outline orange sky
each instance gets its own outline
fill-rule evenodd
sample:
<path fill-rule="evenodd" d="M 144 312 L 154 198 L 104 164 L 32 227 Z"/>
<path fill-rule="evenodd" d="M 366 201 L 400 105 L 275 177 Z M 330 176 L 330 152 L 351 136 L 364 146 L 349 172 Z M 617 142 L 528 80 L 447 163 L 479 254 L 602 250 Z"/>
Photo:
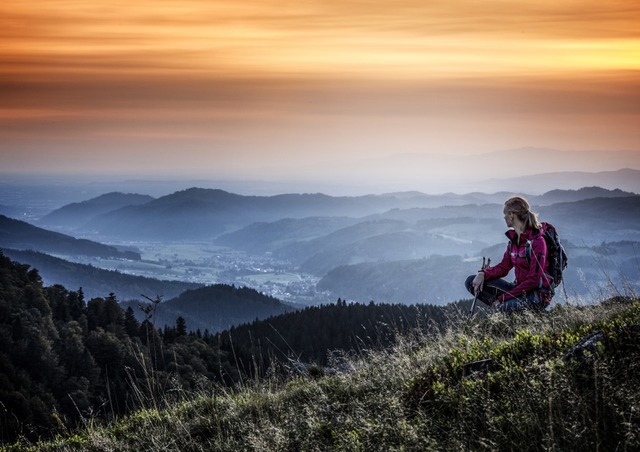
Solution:
<path fill-rule="evenodd" d="M 163 174 L 172 172 L 203 177 L 331 178 L 336 166 L 349 166 L 339 176 L 357 178 L 361 162 L 397 154 L 473 154 L 530 146 L 569 150 L 640 150 L 640 4 L 636 1 L 538 1 L 530 3 L 504 0 L 382 1 L 324 0 L 320 1 L 111 0 L 5 0 L 0 3 L 0 171 L 58 170 Z M 406 168 L 417 177 L 422 168 Z"/>

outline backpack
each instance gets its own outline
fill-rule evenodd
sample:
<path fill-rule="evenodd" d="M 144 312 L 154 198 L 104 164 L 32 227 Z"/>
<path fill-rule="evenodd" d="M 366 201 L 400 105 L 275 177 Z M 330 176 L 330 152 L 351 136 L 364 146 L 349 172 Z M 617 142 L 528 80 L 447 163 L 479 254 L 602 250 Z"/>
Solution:
<path fill-rule="evenodd" d="M 547 249 L 547 255 L 548 269 L 547 274 L 550 279 L 550 288 L 553 294 L 554 290 L 562 282 L 563 272 L 567 266 L 568 257 L 560 241 L 555 227 L 549 223 L 542 222 L 540 231 L 546 243 Z M 531 242 L 528 240 L 526 247 L 526 254 L 528 259 L 531 260 Z"/>

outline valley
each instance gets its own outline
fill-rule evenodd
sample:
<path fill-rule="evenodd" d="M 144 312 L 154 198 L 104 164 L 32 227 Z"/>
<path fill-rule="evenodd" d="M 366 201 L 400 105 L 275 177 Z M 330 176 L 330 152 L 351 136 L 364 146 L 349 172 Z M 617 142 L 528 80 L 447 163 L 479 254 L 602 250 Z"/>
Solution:
<path fill-rule="evenodd" d="M 7 255 L 37 268 L 46 285 L 61 284 L 74 290 L 80 287 L 91 297 L 114 293 L 120 301 L 134 301 L 143 295 L 168 300 L 189 288 L 223 284 L 250 288 L 297 308 L 332 303 L 340 298 L 349 302 L 443 305 L 470 297 L 462 282 L 477 269 L 484 256 L 496 263 L 503 257 L 505 243 L 502 204 L 508 193 L 481 193 L 430 195 L 414 192 L 348 197 L 336 197 L 319 194 L 288 194 L 272 196 L 245 196 L 214 189 L 192 188 L 156 198 L 130 194 L 110 193 L 60 207 L 29 223 L 5 217 L 0 218 L 0 245 Z M 555 299 L 560 304 L 569 299 L 587 303 L 618 290 L 629 296 L 640 291 L 640 196 L 633 193 L 587 186 L 578 190 L 553 190 L 538 196 L 528 195 L 541 219 L 555 225 L 570 257 L 564 286 Z M 30 249 L 62 260 L 52 262 L 35 254 L 25 255 Z M 67 262 L 82 266 L 73 269 Z"/>
<path fill-rule="evenodd" d="M 152 278 L 169 281 L 180 281 L 203 285 L 208 285 L 220 283 L 238 286 L 246 286 L 290 304 L 303 306 L 334 302 L 329 292 L 317 291 L 315 287 L 320 278 L 307 273 L 301 273 L 289 262 L 280 260 L 268 254 L 257 255 L 207 243 L 187 243 L 127 242 L 113 245 L 134 248 L 140 252 L 142 258 L 138 261 L 122 259 L 108 259 L 86 256 L 57 256 L 77 263 L 90 265 L 107 270 L 117 271 L 124 274 Z"/>

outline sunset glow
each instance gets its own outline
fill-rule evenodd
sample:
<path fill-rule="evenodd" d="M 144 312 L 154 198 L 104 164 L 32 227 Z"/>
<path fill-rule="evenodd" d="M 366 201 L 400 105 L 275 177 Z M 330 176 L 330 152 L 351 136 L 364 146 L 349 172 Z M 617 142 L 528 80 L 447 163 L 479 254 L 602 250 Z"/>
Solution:
<path fill-rule="evenodd" d="M 633 1 L 542 1 L 530 5 L 502 0 L 475 2 L 469 0 L 384 2 L 380 1 L 250 1 L 225 2 L 201 0 L 81 1 L 8 0 L 0 4 L 0 163 L 4 171 L 84 169 L 98 171 L 192 172 L 219 177 L 277 177 L 349 154 L 351 160 L 404 153 L 431 154 L 472 154 L 529 146 L 574 150 L 640 150 L 640 5 Z M 127 157 L 126 165 L 113 157 Z"/>

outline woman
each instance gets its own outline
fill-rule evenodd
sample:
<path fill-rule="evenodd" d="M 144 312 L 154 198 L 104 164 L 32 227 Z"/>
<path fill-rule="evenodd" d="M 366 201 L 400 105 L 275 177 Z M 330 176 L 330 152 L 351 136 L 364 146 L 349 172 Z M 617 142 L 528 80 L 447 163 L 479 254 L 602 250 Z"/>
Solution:
<path fill-rule="evenodd" d="M 500 263 L 481 270 L 475 275 L 469 276 L 465 283 L 468 290 L 486 304 L 496 307 L 499 311 L 506 312 L 520 311 L 525 309 L 538 310 L 544 310 L 551 300 L 550 280 L 547 274 L 547 245 L 541 233 L 541 226 L 536 214 L 530 211 L 530 205 L 525 198 L 518 196 L 510 197 L 505 203 L 503 211 L 506 224 L 509 230 L 505 233 L 509 240 L 506 250 Z M 512 284 L 503 279 L 513 267 L 515 271 L 515 280 Z"/>

